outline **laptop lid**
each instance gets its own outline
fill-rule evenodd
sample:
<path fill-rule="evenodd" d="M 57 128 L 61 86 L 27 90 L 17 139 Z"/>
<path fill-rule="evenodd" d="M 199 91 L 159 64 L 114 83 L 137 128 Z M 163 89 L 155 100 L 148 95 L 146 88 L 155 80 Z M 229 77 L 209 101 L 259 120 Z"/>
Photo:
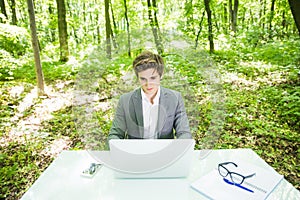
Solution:
<path fill-rule="evenodd" d="M 195 142 L 193 139 L 151 139 L 147 140 L 143 139 L 131 139 L 127 140 L 110 140 L 109 145 L 110 145 L 110 149 L 109 153 L 99 152 L 101 155 L 97 156 L 101 162 L 108 167 L 114 169 L 117 177 L 128 178 L 134 178 L 172 177 L 183 177 L 188 174 L 192 159 Z"/>

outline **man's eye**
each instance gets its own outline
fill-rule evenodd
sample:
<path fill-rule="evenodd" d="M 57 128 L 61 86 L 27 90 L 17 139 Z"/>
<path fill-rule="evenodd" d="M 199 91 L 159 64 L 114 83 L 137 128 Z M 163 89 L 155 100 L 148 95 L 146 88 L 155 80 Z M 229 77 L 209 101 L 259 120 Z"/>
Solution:
<path fill-rule="evenodd" d="M 152 77 L 149 79 L 154 80 L 158 77 Z"/>
<path fill-rule="evenodd" d="M 143 78 L 140 78 L 141 81 L 145 81 L 147 79 Z"/>

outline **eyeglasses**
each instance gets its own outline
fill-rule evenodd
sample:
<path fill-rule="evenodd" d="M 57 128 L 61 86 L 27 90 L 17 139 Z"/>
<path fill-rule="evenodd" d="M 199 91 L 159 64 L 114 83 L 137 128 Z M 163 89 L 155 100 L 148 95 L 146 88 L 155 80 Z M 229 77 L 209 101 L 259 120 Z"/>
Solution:
<path fill-rule="evenodd" d="M 247 177 L 248 178 L 255 176 L 256 173 L 250 174 L 252 175 L 244 176 L 238 173 L 230 171 L 224 166 L 230 164 L 236 166 L 234 167 L 238 167 L 238 165 L 233 162 L 225 162 L 223 163 L 218 164 L 218 170 L 220 175 L 224 178 L 228 176 L 229 175 L 231 179 L 232 182 L 236 184 L 241 185 Z"/>

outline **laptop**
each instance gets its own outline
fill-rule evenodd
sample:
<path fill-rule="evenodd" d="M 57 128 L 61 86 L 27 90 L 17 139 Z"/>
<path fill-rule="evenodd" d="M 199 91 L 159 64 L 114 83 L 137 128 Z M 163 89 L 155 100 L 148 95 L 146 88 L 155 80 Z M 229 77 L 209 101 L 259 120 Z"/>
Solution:
<path fill-rule="evenodd" d="M 126 140 L 110 140 L 109 143 L 110 151 L 100 151 L 92 152 L 93 156 L 105 166 L 112 169 L 116 178 L 182 178 L 188 176 L 192 162 L 195 143 L 194 139 L 128 139 Z"/>

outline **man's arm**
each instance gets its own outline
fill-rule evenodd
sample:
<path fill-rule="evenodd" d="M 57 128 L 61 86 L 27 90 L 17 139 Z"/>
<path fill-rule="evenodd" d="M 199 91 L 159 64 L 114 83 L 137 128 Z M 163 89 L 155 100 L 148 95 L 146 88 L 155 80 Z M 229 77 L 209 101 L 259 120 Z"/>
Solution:
<path fill-rule="evenodd" d="M 112 126 L 109 133 L 108 138 L 108 140 L 113 139 L 124 139 L 125 137 L 126 129 L 127 131 L 126 122 L 124 108 L 123 103 L 124 101 L 122 97 L 124 96 L 121 96 L 119 101 L 118 104 L 113 121 Z"/>
<path fill-rule="evenodd" d="M 174 123 L 175 135 L 176 133 L 176 138 L 183 139 L 188 139 L 192 138 L 192 136 L 190 130 L 189 123 L 186 112 L 183 99 L 180 93 L 179 92 L 177 96 L 178 98 L 178 104 L 175 113 Z"/>

